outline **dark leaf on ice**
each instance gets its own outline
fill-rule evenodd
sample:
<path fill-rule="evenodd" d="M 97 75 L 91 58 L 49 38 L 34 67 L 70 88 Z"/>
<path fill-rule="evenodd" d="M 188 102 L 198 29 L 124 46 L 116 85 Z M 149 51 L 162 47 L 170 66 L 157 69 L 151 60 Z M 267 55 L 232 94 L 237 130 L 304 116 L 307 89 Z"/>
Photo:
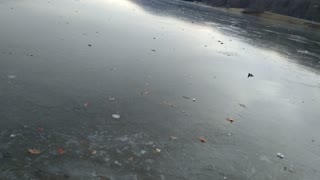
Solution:
<path fill-rule="evenodd" d="M 236 120 L 230 117 L 229 117 L 225 119 L 231 123 L 232 123 Z"/>
<path fill-rule="evenodd" d="M 206 141 L 205 137 L 200 137 L 199 140 L 203 143 L 207 142 Z"/>
<path fill-rule="evenodd" d="M 246 105 L 242 104 L 239 104 L 241 107 L 246 108 Z"/>
<path fill-rule="evenodd" d="M 190 97 L 186 96 L 181 96 L 185 99 L 192 99 Z"/>

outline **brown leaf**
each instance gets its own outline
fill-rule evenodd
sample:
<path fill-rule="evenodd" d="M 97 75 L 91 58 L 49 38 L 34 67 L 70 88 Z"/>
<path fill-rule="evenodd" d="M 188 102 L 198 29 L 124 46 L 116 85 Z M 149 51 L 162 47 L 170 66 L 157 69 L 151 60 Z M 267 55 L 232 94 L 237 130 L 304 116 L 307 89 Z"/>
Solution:
<path fill-rule="evenodd" d="M 232 123 L 236 120 L 234 119 L 229 117 L 225 119 L 230 122 L 231 123 Z"/>
<path fill-rule="evenodd" d="M 57 152 L 61 155 L 66 153 L 66 152 L 63 148 L 59 147 L 57 148 Z"/>
<path fill-rule="evenodd" d="M 200 137 L 199 140 L 203 143 L 207 142 L 206 141 L 205 137 Z"/>
<path fill-rule="evenodd" d="M 36 155 L 41 153 L 41 150 L 34 148 L 29 148 L 28 151 L 30 154 Z"/>

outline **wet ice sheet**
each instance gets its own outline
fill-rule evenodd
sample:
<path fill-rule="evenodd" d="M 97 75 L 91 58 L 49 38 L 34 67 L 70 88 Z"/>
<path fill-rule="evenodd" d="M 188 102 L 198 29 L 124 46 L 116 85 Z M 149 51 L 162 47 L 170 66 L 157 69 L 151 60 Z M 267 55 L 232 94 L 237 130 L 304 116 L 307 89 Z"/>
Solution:
<path fill-rule="evenodd" d="M 227 14 L 204 7 L 176 1 L 77 1 L 57 1 L 5 1 L 0 4 L 1 39 L 0 46 L 0 112 L 1 116 L 0 147 L 0 177 L 6 179 L 47 179 L 51 178 L 66 179 L 224 179 L 319 179 L 319 130 L 319 95 L 318 48 L 319 36 L 317 32 L 296 30 L 264 22 L 253 23 L 254 18 Z M 28 147 L 42 150 L 40 155 L 28 154 Z M 280 151 L 286 158 L 280 159 L 275 155 Z M 122 116 L 118 120 L 111 117 L 115 113 Z M 237 119 L 232 124 L 226 118 Z M 247 78 L 248 73 L 254 74 L 254 78 Z M 205 138 L 205 144 L 200 141 L 201 137 Z M 61 154 L 60 147 L 66 152 Z"/>

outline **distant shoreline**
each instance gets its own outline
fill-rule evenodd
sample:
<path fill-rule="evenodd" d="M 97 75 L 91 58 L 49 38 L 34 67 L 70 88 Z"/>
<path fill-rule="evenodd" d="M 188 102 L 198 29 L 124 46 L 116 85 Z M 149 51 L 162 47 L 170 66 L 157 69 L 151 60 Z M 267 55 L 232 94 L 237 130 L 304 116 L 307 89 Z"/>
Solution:
<path fill-rule="evenodd" d="M 301 25 L 305 27 L 316 29 L 320 29 L 320 23 L 314 22 L 304 19 L 288 16 L 275 13 L 266 11 L 267 12 L 259 13 L 249 13 L 245 15 L 250 15 L 263 18 L 279 21 L 288 23 L 292 24 Z M 221 9 L 227 12 L 231 12 L 239 14 L 243 14 L 244 9 L 240 8 L 219 8 L 217 9 Z"/>
<path fill-rule="evenodd" d="M 200 2 L 196 2 L 195 4 L 199 5 L 200 6 L 210 7 L 221 11 L 234 13 L 239 14 L 243 14 L 251 16 L 254 16 L 266 19 L 273 20 L 286 23 L 297 25 L 308 28 L 315 29 L 320 29 L 320 23 L 300 18 L 292 17 L 293 16 L 282 15 L 280 14 L 267 11 L 262 13 L 244 13 L 242 12 L 246 9 L 240 8 L 230 8 L 211 6 Z M 193 3 L 195 2 L 190 2 L 186 1 L 185 2 L 189 3 Z"/>

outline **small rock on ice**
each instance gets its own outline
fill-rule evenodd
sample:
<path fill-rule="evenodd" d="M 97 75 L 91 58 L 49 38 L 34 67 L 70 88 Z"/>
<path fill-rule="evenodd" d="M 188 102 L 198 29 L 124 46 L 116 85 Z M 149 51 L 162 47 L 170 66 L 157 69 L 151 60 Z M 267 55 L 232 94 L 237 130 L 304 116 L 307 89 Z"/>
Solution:
<path fill-rule="evenodd" d="M 119 119 L 120 117 L 120 115 L 118 114 L 112 114 L 112 117 L 116 119 Z"/>
<path fill-rule="evenodd" d="M 114 161 L 114 164 L 121 166 L 122 164 L 120 162 L 116 161 Z"/>
<path fill-rule="evenodd" d="M 281 153 L 277 153 L 277 157 L 280 157 L 278 158 L 283 159 L 284 157 L 285 156 Z"/>

